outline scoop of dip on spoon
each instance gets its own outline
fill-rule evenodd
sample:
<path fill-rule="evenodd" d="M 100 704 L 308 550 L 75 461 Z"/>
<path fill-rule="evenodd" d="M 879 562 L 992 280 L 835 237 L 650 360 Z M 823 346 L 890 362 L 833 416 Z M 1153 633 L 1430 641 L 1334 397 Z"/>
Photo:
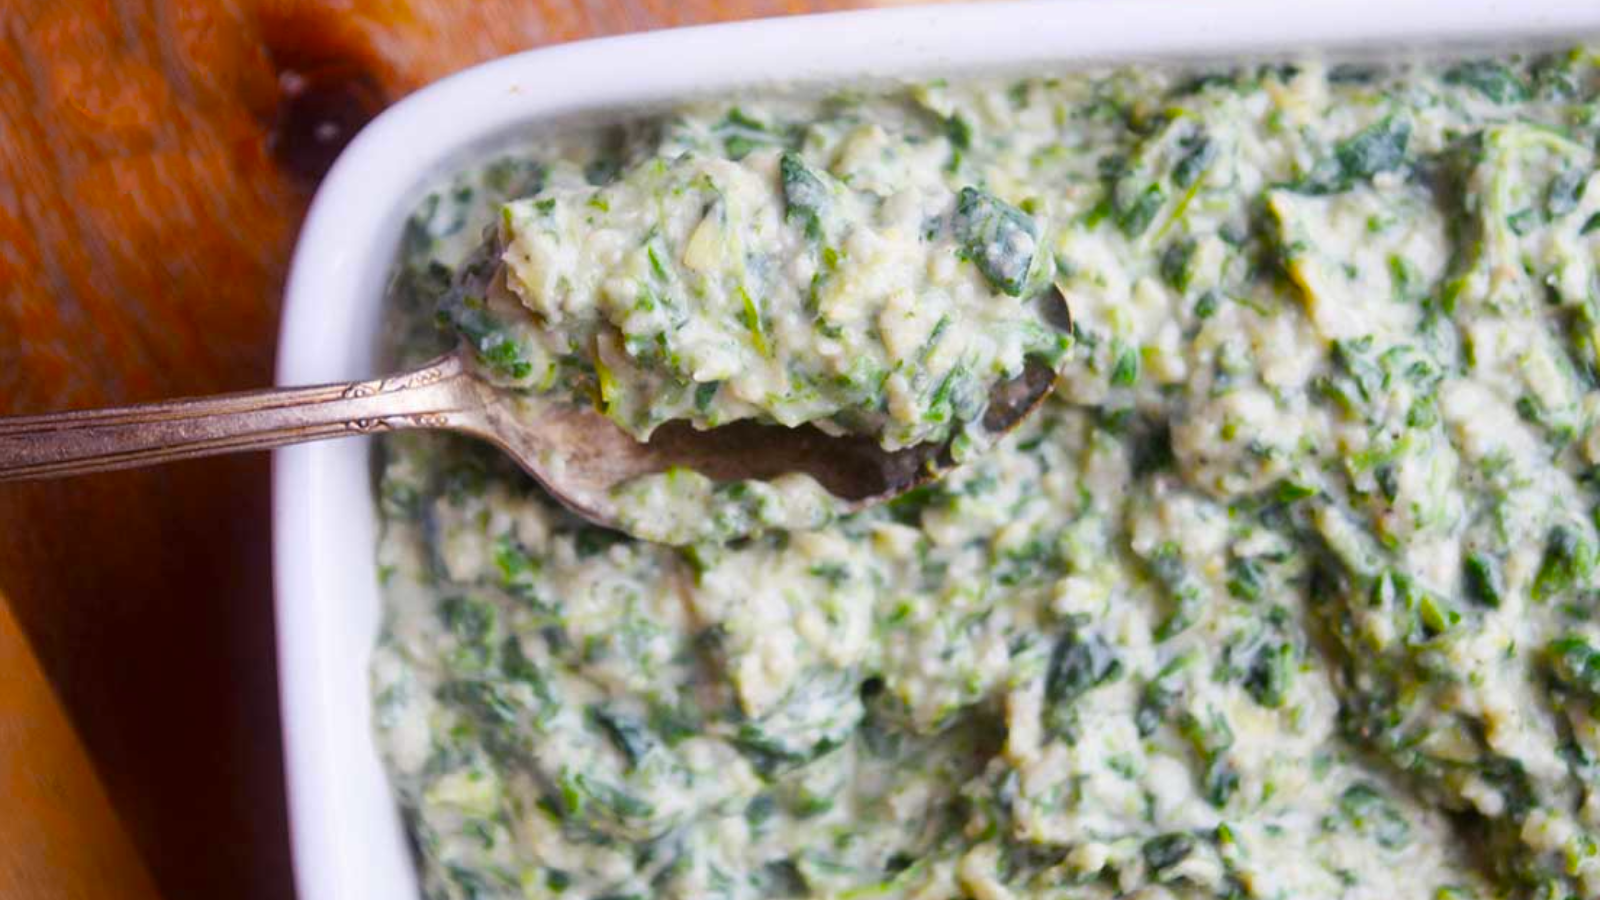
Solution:
<path fill-rule="evenodd" d="M 1040 221 L 974 185 L 954 189 L 942 178 L 913 178 L 910 167 L 891 167 L 861 188 L 814 169 L 793 152 L 764 147 L 736 160 L 691 152 L 645 158 L 602 187 L 581 180 L 553 183 L 535 195 L 506 204 L 479 251 L 466 261 L 440 305 L 440 318 L 458 331 L 484 378 L 500 386 L 596 410 L 652 452 L 670 452 L 683 462 L 665 471 L 644 463 L 634 474 L 608 478 L 568 504 L 603 514 L 635 534 L 669 544 L 735 537 L 768 528 L 816 528 L 834 515 L 902 492 L 994 442 L 1040 401 L 1073 343 L 1065 304 L 1053 285 Z"/>

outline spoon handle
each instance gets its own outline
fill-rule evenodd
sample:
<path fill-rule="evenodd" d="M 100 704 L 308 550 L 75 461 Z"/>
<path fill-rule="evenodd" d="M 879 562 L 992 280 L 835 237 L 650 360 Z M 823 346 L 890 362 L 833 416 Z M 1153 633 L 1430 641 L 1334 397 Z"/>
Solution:
<path fill-rule="evenodd" d="M 461 428 L 474 422 L 484 403 L 473 376 L 458 356 L 450 353 L 412 371 L 376 380 L 230 394 L 113 408 L 0 418 L 0 481 L 74 475 L 238 451 L 265 449 L 294 443 L 399 429 Z"/>

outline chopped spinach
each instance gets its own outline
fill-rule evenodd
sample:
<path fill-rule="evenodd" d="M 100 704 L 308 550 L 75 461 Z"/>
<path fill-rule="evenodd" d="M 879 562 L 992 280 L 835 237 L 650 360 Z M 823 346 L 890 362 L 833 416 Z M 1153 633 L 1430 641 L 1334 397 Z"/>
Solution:
<path fill-rule="evenodd" d="M 1446 84 L 1469 88 L 1498 104 L 1504 104 L 1528 100 L 1530 92 L 1528 85 L 1505 64 L 1494 60 L 1481 59 L 1461 62 L 1446 70 L 1442 77 Z"/>
<path fill-rule="evenodd" d="M 1010 296 L 1021 296 L 1028 284 L 1040 237 L 1038 226 L 1032 218 L 1021 210 L 983 191 L 969 186 L 959 191 L 952 223 L 953 232 L 964 253 L 995 288 Z"/>
<path fill-rule="evenodd" d="M 1410 841 L 1410 823 L 1388 798 L 1372 785 L 1365 783 L 1357 783 L 1345 789 L 1339 797 L 1339 810 L 1345 821 L 1358 832 L 1369 836 L 1385 849 L 1398 850 L 1408 845 Z"/>
<path fill-rule="evenodd" d="M 786 215 L 793 220 L 801 222 L 808 236 L 815 240 L 822 236 L 822 222 L 831 207 L 832 197 L 828 188 L 820 177 L 811 171 L 797 154 L 785 152 L 780 158 L 780 175 L 786 206 Z"/>
<path fill-rule="evenodd" d="M 1411 121 L 1399 114 L 1391 114 L 1378 122 L 1337 143 L 1331 155 L 1318 162 L 1308 174 L 1292 187 L 1300 192 L 1310 194 L 1331 194 L 1349 190 L 1359 184 L 1370 181 L 1377 174 L 1401 169 L 1409 163 L 1407 154 L 1412 130 Z"/>

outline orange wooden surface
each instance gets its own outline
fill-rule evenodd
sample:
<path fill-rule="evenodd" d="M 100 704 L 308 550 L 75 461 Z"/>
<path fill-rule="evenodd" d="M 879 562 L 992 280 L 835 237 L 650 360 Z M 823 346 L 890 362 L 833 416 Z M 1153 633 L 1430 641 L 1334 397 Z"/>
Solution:
<path fill-rule="evenodd" d="M 838 0 L 0 0 L 0 414 L 43 411 L 263 386 L 270 378 L 279 291 L 296 227 L 328 152 L 319 123 L 347 133 L 382 105 L 453 69 L 511 50 L 603 33 L 855 5 Z M 283 898 L 291 895 L 281 778 L 270 593 L 266 459 L 256 455 L 69 481 L 0 487 L 0 618 L 0 843 L 0 895 L 7 898 L 148 897 L 151 877 L 165 898 Z M 35 651 L 25 654 L 16 625 Z"/>
<path fill-rule="evenodd" d="M 64 900 L 156 900 L 154 884 L 109 804 L 103 790 L 7 606 L 0 601 L 0 668 L 9 684 L 0 694 L 0 808 L 7 811 L 9 825 L 0 825 L 0 897 L 17 898 L 49 897 Z M 27 810 L 29 819 L 20 823 L 12 818 L 17 810 Z"/>

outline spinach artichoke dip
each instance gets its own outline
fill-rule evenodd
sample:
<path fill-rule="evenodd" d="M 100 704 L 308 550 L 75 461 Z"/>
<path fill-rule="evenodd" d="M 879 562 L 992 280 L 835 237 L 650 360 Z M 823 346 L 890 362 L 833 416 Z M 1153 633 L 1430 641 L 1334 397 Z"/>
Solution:
<path fill-rule="evenodd" d="M 1072 340 L 1049 325 L 1039 294 L 1049 286 L 1049 255 L 1039 252 L 1040 225 L 1032 216 L 975 186 L 954 189 L 932 155 L 949 152 L 899 129 L 865 151 L 871 162 L 836 176 L 777 144 L 745 149 L 734 160 L 686 135 L 664 141 L 643 161 L 597 189 L 575 172 L 532 197 L 502 206 L 501 244 L 508 288 L 525 309 L 496 310 L 474 295 L 454 294 L 445 306 L 479 348 L 491 377 L 598 399 L 603 412 L 642 441 L 663 421 L 682 418 L 706 428 L 754 415 L 787 426 L 811 423 L 872 435 L 888 450 L 945 438 L 957 423 L 974 424 L 994 382 L 1020 376 L 1026 356 L 1060 362 Z"/>
<path fill-rule="evenodd" d="M 1062 369 L 1053 399 L 1012 435 L 970 453 L 948 477 L 877 509 L 732 541 L 664 546 L 579 521 L 493 450 L 445 435 L 394 435 L 380 447 L 386 623 L 373 667 L 377 728 L 430 898 L 964 898 L 1341 898 L 1463 900 L 1600 898 L 1600 184 L 1600 56 L 1580 52 L 1388 65 L 1277 64 L 1198 72 L 1144 69 L 696 105 L 623 127 L 541 141 L 440 187 L 411 218 L 392 290 L 396 361 L 422 360 L 464 335 L 499 381 L 530 392 L 567 392 L 641 436 L 668 418 L 708 426 L 746 416 L 871 434 L 887 446 L 960 436 L 992 384 L 1033 358 Z M 504 259 L 503 291 L 467 294 L 457 286 Z M 1071 335 L 1057 333 L 1038 304 L 1056 290 L 1072 311 Z"/>

